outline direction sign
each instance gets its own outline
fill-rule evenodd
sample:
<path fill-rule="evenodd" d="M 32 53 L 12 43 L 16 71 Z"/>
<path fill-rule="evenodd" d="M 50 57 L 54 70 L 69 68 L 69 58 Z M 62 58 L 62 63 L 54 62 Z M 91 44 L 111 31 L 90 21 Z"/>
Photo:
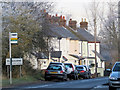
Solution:
<path fill-rule="evenodd" d="M 16 44 L 18 41 L 18 34 L 16 33 L 11 33 L 10 36 L 10 43 L 12 44 Z"/>
<path fill-rule="evenodd" d="M 12 58 L 12 65 L 23 65 L 23 59 L 21 58 Z M 7 58 L 6 61 L 6 65 L 10 65 L 10 58 Z"/>

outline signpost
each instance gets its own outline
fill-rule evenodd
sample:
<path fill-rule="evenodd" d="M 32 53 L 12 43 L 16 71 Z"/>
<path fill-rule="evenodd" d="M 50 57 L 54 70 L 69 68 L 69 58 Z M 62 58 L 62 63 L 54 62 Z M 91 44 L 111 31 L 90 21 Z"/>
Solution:
<path fill-rule="evenodd" d="M 10 84 L 12 84 L 12 63 L 11 50 L 11 44 L 16 44 L 17 42 L 17 35 L 18 37 L 17 33 L 13 33 L 9 32 L 9 51 L 10 55 L 9 53 L 10 57 Z"/>
<path fill-rule="evenodd" d="M 12 65 L 23 65 L 23 59 L 21 58 L 12 58 Z M 6 65 L 10 65 L 10 58 L 7 58 L 6 61 Z"/>

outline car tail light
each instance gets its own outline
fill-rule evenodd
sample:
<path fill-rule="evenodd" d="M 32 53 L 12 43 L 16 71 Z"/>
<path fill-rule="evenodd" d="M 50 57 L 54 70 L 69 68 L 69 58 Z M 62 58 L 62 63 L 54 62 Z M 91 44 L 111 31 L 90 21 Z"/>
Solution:
<path fill-rule="evenodd" d="M 81 72 L 82 73 L 86 71 L 83 70 L 79 72 Z"/>
<path fill-rule="evenodd" d="M 73 73 L 74 72 L 74 68 L 72 64 Z"/>
<path fill-rule="evenodd" d="M 48 73 L 48 70 L 46 70 L 45 73 Z"/>
<path fill-rule="evenodd" d="M 60 73 L 63 73 L 63 71 L 60 71 Z"/>

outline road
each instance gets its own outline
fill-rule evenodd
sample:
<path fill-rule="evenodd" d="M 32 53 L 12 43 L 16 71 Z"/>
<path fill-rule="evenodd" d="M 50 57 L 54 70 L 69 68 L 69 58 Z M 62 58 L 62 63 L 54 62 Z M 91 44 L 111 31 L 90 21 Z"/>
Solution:
<path fill-rule="evenodd" d="M 108 77 L 103 77 L 101 78 L 87 79 L 79 80 L 75 80 L 60 82 L 54 82 L 43 84 L 36 84 L 32 85 L 28 86 L 30 85 L 17 87 L 12 88 L 12 90 L 16 90 L 27 89 L 41 89 L 39 90 L 43 89 L 52 88 L 52 89 L 57 88 L 57 89 L 64 88 L 61 90 L 69 88 L 70 89 L 76 89 L 80 90 L 84 89 L 91 90 L 93 89 L 94 90 L 94 88 L 103 84 L 108 83 Z"/>

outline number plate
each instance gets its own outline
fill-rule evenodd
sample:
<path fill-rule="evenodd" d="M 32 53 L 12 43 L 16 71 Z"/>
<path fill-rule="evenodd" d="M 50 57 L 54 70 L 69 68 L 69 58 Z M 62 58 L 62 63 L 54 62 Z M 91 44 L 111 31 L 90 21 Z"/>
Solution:
<path fill-rule="evenodd" d="M 50 72 L 51 74 L 55 74 L 59 72 Z"/>

